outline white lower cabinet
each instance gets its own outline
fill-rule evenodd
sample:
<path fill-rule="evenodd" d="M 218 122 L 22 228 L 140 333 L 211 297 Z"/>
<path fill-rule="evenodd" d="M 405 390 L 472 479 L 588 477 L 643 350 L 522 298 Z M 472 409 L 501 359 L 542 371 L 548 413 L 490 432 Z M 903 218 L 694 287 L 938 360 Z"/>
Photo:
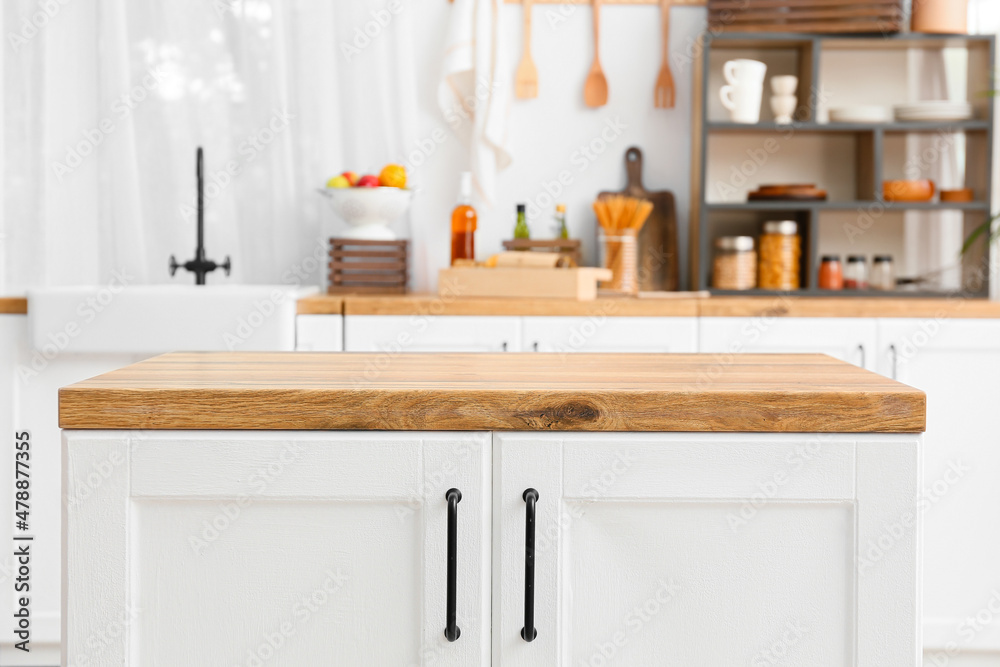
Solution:
<path fill-rule="evenodd" d="M 919 665 L 919 529 L 913 524 L 919 473 L 919 438 L 887 435 L 543 434 L 494 434 L 494 665 L 559 666 L 827 665 L 908 666 Z M 537 636 L 530 644 L 522 639 L 526 604 L 526 539 L 532 528 L 535 534 L 533 619 Z M 525 491 L 538 491 L 533 527 Z"/>
<path fill-rule="evenodd" d="M 878 321 L 880 343 L 879 368 L 882 373 L 925 391 L 928 395 L 921 516 L 925 530 L 925 577 L 924 595 L 925 639 L 929 665 L 1000 665 L 1000 483 L 1000 433 L 996 424 L 1000 407 L 1000 324 L 997 320 L 928 318 L 924 319 L 882 319 Z"/>
<path fill-rule="evenodd" d="M 490 438 L 486 433 L 78 432 L 66 432 L 66 486 L 72 502 L 67 507 L 67 648 L 69 665 L 157 665 L 203 667 L 258 665 L 455 666 L 490 664 Z M 449 504 L 445 494 L 454 487 L 462 492 L 457 507 L 456 598 L 458 642 L 445 639 L 448 592 Z"/>
<path fill-rule="evenodd" d="M 909 519 L 916 513 L 920 437 L 903 435 L 438 433 L 154 432 L 66 431 L 64 446 L 66 486 L 66 665 L 351 665 L 355 667 L 594 666 L 796 665 L 914 667 L 919 660 L 919 531 Z M 455 598 L 457 641 L 445 638 L 451 591 Z M 530 643 L 522 636 L 527 609 L 533 617 Z M 452 524 L 449 490 L 461 490 Z M 452 552 L 456 568 L 453 589 L 447 576 Z"/>
<path fill-rule="evenodd" d="M 621 352 L 692 353 L 697 351 L 698 337 L 697 317 L 624 317 L 596 315 L 587 317 L 541 316 L 524 317 L 522 347 L 525 351 L 548 352 Z"/>
<path fill-rule="evenodd" d="M 395 315 L 350 315 L 345 317 L 344 334 L 344 350 L 351 352 L 381 352 L 389 354 L 408 352 L 488 352 L 519 351 L 521 336 L 521 318 L 514 316 Z"/>
<path fill-rule="evenodd" d="M 748 353 L 823 353 L 870 370 L 876 369 L 877 326 L 873 318 L 790 318 L 761 316 L 757 317 L 701 317 L 699 324 L 699 352 L 723 354 Z"/>
<path fill-rule="evenodd" d="M 343 316 L 327 314 L 303 314 L 296 316 L 296 351 L 323 352 L 332 352 L 343 351 Z"/>

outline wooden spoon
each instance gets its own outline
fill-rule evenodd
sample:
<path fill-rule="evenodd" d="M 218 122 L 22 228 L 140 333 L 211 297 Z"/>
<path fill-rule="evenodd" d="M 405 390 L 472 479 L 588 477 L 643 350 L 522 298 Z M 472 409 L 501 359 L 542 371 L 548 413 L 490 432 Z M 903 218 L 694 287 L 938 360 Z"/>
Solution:
<path fill-rule="evenodd" d="M 593 12 L 594 40 L 594 60 L 590 71 L 585 82 L 584 95 L 585 105 L 594 108 L 604 106 L 608 99 L 608 85 L 599 60 L 600 16 L 600 6 L 603 0 L 592 0 Z"/>
<path fill-rule="evenodd" d="M 538 93 L 538 73 L 531 55 L 531 14 L 533 0 L 522 0 L 523 16 L 523 50 L 522 59 L 517 69 L 515 81 L 515 96 L 521 99 L 527 99 L 536 98 Z"/>
<path fill-rule="evenodd" d="M 654 93 L 654 103 L 656 108 L 673 108 L 675 104 L 675 85 L 669 63 L 669 41 L 671 0 L 661 0 L 660 4 L 661 10 L 662 34 L 662 63 L 658 76 Z"/>

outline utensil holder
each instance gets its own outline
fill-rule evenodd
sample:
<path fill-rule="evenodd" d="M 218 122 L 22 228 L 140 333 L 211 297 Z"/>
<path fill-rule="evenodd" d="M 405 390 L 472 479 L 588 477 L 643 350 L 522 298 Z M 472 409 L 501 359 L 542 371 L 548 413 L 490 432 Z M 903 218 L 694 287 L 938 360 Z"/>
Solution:
<path fill-rule="evenodd" d="M 602 289 L 628 294 L 637 294 L 639 286 L 638 275 L 638 267 L 637 234 L 625 232 L 615 236 L 601 235 L 602 266 L 612 271 L 612 279 L 601 284 Z"/>

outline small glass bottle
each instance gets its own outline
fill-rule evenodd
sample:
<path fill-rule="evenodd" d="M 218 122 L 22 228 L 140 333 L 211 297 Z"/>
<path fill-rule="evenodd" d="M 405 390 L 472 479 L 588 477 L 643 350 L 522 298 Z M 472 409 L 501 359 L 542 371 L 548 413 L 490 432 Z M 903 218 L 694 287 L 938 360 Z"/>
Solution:
<path fill-rule="evenodd" d="M 866 258 L 862 255 L 849 255 L 846 266 L 844 270 L 844 288 L 851 290 L 861 290 L 868 289 L 868 270 Z"/>
<path fill-rule="evenodd" d="M 890 255 L 876 255 L 874 259 L 871 275 L 870 285 L 872 289 L 883 290 L 894 290 L 896 286 L 893 260 Z"/>
<path fill-rule="evenodd" d="M 556 212 L 555 219 L 557 223 L 557 238 L 562 239 L 569 239 L 569 234 L 566 219 L 566 204 L 558 204 L 556 207 Z"/>
<path fill-rule="evenodd" d="M 516 223 L 514 231 L 514 239 L 530 239 L 530 233 L 526 219 L 526 208 L 525 204 L 517 204 L 517 212 Z"/>
<path fill-rule="evenodd" d="M 820 289 L 833 290 L 842 290 L 844 286 L 844 281 L 843 270 L 839 255 L 826 255 L 822 257 L 818 280 L 818 285 Z"/>
<path fill-rule="evenodd" d="M 457 259 L 474 260 L 475 254 L 474 234 L 477 228 L 477 213 L 471 204 L 472 192 L 472 173 L 465 172 L 461 175 L 459 200 L 453 211 L 451 221 L 451 261 L 453 265 Z"/>

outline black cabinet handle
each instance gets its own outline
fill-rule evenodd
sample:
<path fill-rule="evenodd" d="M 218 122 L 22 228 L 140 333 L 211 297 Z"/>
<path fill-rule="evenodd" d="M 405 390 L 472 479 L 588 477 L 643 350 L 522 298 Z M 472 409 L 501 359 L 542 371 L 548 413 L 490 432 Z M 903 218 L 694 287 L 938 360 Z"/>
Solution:
<path fill-rule="evenodd" d="M 455 642 L 460 636 L 461 632 L 456 619 L 457 575 L 457 507 L 462 498 L 461 492 L 457 488 L 452 488 L 447 491 L 445 496 L 448 502 L 448 544 L 447 567 L 447 603 L 445 636 L 449 642 Z"/>
<path fill-rule="evenodd" d="M 537 631 L 534 625 L 534 580 L 536 503 L 539 496 L 538 491 L 533 488 L 524 490 L 523 496 L 526 506 L 525 563 L 524 626 L 521 631 L 521 636 L 524 641 L 531 642 L 537 637 Z"/>

